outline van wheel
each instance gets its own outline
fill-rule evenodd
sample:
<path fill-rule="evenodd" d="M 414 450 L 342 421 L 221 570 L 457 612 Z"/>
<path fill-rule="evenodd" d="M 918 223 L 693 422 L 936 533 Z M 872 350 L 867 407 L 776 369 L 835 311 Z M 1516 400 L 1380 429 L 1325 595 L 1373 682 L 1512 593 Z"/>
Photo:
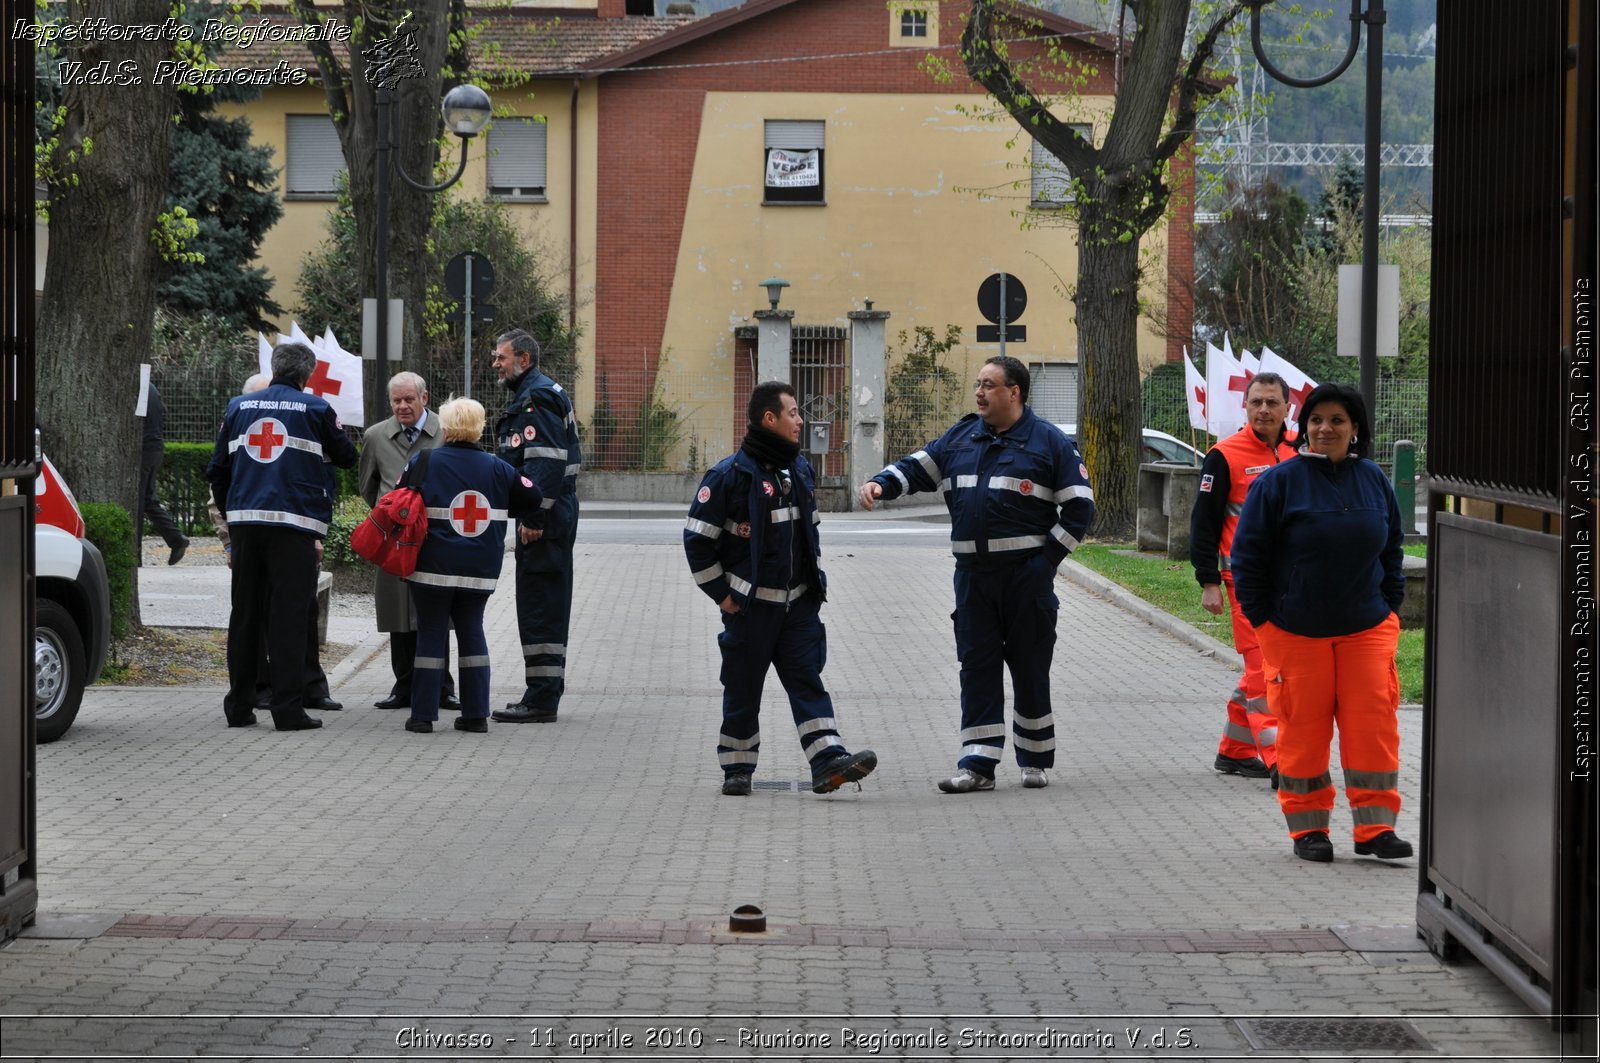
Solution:
<path fill-rule="evenodd" d="M 37 603 L 37 620 L 34 655 L 36 695 L 36 741 L 41 744 L 56 741 L 67 732 L 79 711 L 86 683 L 86 655 L 79 629 L 68 611 L 56 602 L 41 599 Z"/>

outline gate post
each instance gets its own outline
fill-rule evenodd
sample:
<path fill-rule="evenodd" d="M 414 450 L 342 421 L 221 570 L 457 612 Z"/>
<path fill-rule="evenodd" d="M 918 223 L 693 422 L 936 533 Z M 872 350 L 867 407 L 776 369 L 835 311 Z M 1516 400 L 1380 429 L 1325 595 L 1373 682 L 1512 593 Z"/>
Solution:
<path fill-rule="evenodd" d="M 873 310 L 871 300 L 864 300 L 865 309 L 846 314 L 851 322 L 851 355 L 852 381 L 849 406 L 850 437 L 847 464 L 847 495 L 850 510 L 856 508 L 854 488 L 881 470 L 886 463 L 883 399 L 886 375 L 886 322 L 890 315 L 889 311 Z"/>
<path fill-rule="evenodd" d="M 791 383 L 791 345 L 793 310 L 764 309 L 755 311 L 753 316 L 757 319 L 758 341 L 756 383 L 776 380 Z"/>

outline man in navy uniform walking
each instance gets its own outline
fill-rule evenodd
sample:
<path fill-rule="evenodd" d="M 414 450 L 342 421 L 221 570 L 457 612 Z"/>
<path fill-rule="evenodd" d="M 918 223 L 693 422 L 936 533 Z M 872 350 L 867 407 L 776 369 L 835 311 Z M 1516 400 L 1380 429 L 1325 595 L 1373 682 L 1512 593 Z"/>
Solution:
<path fill-rule="evenodd" d="M 748 402 L 748 431 L 741 448 L 708 471 L 691 505 L 684 534 L 685 553 L 696 583 L 720 607 L 723 630 L 717 638 L 722 657 L 723 721 L 717 747 L 725 796 L 748 796 L 760 746 L 759 709 L 766 673 L 773 666 L 788 695 L 798 736 L 811 767 L 813 793 L 827 793 L 866 777 L 878 763 L 872 750 L 849 753 L 839 735 L 832 701 L 819 676 L 826 656 L 825 630 L 819 616 L 827 585 L 819 563 L 814 472 L 798 446 L 804 423 L 792 385 L 775 381 L 758 384 Z"/>

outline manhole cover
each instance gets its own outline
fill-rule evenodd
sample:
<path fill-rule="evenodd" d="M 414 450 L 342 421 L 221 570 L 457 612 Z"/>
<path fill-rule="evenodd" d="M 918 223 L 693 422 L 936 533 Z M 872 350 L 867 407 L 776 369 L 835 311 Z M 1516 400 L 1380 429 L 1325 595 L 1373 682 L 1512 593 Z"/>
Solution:
<path fill-rule="evenodd" d="M 789 780 L 775 779 L 773 780 L 753 780 L 752 785 L 753 790 L 788 792 L 795 792 L 810 791 L 810 782 L 806 781 L 803 788 L 800 780 Z"/>
<path fill-rule="evenodd" d="M 1328 1050 L 1346 1052 L 1361 1050 L 1384 1050 L 1402 1052 L 1432 1052 L 1437 1050 L 1409 1023 L 1397 1019 L 1265 1019 L 1237 1020 L 1237 1024 L 1252 1048 L 1258 1050 Z"/>

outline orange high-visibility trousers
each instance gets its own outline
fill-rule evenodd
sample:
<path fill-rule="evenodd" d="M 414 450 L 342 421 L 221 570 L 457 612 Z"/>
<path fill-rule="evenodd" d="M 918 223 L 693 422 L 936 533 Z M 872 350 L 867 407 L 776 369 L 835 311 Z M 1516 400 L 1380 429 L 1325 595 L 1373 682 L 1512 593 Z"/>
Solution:
<path fill-rule="evenodd" d="M 1337 723 L 1346 794 L 1354 820 L 1354 840 L 1362 843 L 1394 828 L 1400 804 L 1398 789 L 1399 749 L 1398 721 L 1399 683 L 1395 658 L 1400 622 L 1394 613 L 1373 627 L 1350 635 L 1318 638 L 1295 635 L 1268 622 L 1256 630 L 1264 658 L 1269 704 L 1278 721 L 1279 800 L 1291 838 L 1328 829 L 1336 791 L 1329 771 L 1331 743 Z"/>
<path fill-rule="evenodd" d="M 1230 607 L 1235 648 L 1245 662 L 1243 676 L 1229 697 L 1226 708 L 1227 718 L 1219 743 L 1218 753 L 1237 760 L 1259 756 L 1269 769 L 1276 764 L 1277 722 L 1271 713 L 1267 698 L 1262 656 L 1255 629 L 1245 617 L 1238 603 L 1230 573 L 1223 572 L 1222 577 L 1224 593 Z"/>

